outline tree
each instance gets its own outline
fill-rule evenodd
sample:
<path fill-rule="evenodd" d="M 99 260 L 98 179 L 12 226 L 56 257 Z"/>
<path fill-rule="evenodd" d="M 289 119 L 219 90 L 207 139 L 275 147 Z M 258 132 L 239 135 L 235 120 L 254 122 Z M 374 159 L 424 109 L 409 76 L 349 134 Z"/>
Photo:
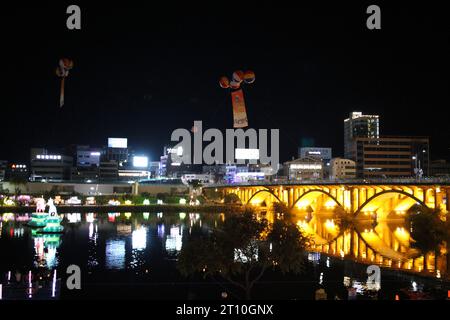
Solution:
<path fill-rule="evenodd" d="M 158 200 L 163 200 L 161 201 L 166 202 L 167 197 L 169 196 L 168 193 L 157 193 L 157 195 L 156 196 Z"/>
<path fill-rule="evenodd" d="M 43 192 L 45 193 L 43 194 L 45 199 L 53 198 L 54 199 L 58 193 L 58 188 L 56 186 L 52 186 L 51 190 Z"/>
<path fill-rule="evenodd" d="M 194 179 L 189 182 L 190 187 L 191 185 L 193 189 L 197 189 L 201 187 L 202 187 L 202 185 L 201 181 L 197 179 Z"/>
<path fill-rule="evenodd" d="M 150 198 L 151 194 L 148 192 L 142 192 L 141 195 L 142 197 L 147 199 Z"/>
<path fill-rule="evenodd" d="M 240 203 L 241 201 L 239 197 L 236 194 L 232 193 L 231 193 L 224 196 L 224 203 L 227 204 L 233 204 Z"/>
<path fill-rule="evenodd" d="M 14 185 L 14 192 L 15 196 L 17 196 L 21 194 L 21 186 L 25 186 L 27 183 L 28 182 L 26 178 L 18 176 L 12 176 L 9 182 Z"/>
<path fill-rule="evenodd" d="M 218 202 L 223 199 L 223 192 L 215 189 L 204 189 L 203 192 L 203 194 L 208 201 L 217 202 Z"/>
<path fill-rule="evenodd" d="M 434 252 L 435 258 L 435 265 L 439 252 L 439 247 L 446 241 L 450 240 L 450 236 L 445 222 L 440 219 L 439 215 L 439 211 L 429 209 L 418 206 L 414 206 L 407 212 L 407 220 L 412 229 L 411 236 L 413 240 L 410 246 L 419 250 L 424 257 L 424 271 L 426 270 L 427 260 L 427 253 Z"/>
<path fill-rule="evenodd" d="M 243 213 L 233 214 L 225 219 L 224 223 L 213 230 L 208 234 L 201 232 L 192 232 L 187 242 L 183 247 L 179 256 L 177 267 L 182 274 L 186 276 L 193 275 L 199 272 L 203 272 L 205 276 L 221 277 L 244 291 L 246 299 L 251 299 L 251 292 L 253 287 L 261 278 L 267 269 L 273 268 L 284 273 L 288 272 L 299 273 L 303 271 L 304 265 L 304 257 L 303 253 L 308 241 L 302 234 L 297 226 L 286 214 L 283 219 L 277 219 L 271 226 L 265 218 L 260 219 L 251 211 L 247 210 Z"/>

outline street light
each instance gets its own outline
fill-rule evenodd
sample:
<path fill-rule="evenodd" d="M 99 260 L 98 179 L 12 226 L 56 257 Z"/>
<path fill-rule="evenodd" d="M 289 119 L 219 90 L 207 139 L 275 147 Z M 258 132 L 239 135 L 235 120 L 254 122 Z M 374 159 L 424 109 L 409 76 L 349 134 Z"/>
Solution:
<path fill-rule="evenodd" d="M 417 154 L 411 158 L 414 160 L 415 160 L 415 165 L 414 172 L 416 176 L 416 178 L 421 178 L 423 174 L 423 170 L 420 167 L 420 160 L 418 160 L 418 156 Z M 425 150 L 422 151 L 425 152 Z"/>

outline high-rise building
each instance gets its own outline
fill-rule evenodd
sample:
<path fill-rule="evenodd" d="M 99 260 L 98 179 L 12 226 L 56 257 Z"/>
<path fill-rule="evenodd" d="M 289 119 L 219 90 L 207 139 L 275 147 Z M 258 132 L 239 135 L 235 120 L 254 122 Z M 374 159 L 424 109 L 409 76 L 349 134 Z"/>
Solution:
<path fill-rule="evenodd" d="M 443 159 L 438 159 L 440 160 L 435 160 L 431 161 L 430 166 L 430 176 L 443 177 L 450 177 L 450 163 Z"/>
<path fill-rule="evenodd" d="M 396 177 L 429 176 L 429 139 L 425 137 L 386 136 L 377 138 L 355 138 L 356 150 L 357 177 L 361 178 L 380 177 Z"/>
<path fill-rule="evenodd" d="M 305 158 L 310 157 L 322 160 L 323 164 L 323 178 L 328 178 L 330 175 L 330 162 L 332 158 L 332 148 L 314 147 L 303 147 L 299 148 L 299 158 Z"/>
<path fill-rule="evenodd" d="M 127 142 L 127 138 L 108 138 L 108 146 L 105 151 L 105 159 L 108 161 L 116 161 L 119 163 L 123 162 L 128 161 L 129 155 L 128 145 Z"/>
<path fill-rule="evenodd" d="M 6 177 L 6 174 L 8 166 L 8 161 L 6 160 L 0 160 L 0 181 L 4 181 Z"/>
<path fill-rule="evenodd" d="M 291 161 L 285 162 L 283 166 L 284 170 L 284 175 L 290 180 L 315 180 L 323 178 L 323 164 L 322 160 L 314 157 L 307 157 L 305 158 L 295 159 Z"/>
<path fill-rule="evenodd" d="M 356 160 L 356 151 L 355 138 L 379 138 L 379 115 L 363 115 L 362 112 L 351 112 L 349 118 L 344 120 L 344 157 L 348 159 Z"/>
<path fill-rule="evenodd" d="M 32 148 L 30 153 L 31 175 L 31 180 L 34 181 L 45 180 L 50 181 L 54 181 L 71 180 L 71 175 L 73 162 L 73 158 L 69 156 L 57 152 L 55 153 L 50 153 L 47 149 L 39 148 Z"/>
<path fill-rule="evenodd" d="M 355 161 L 349 159 L 337 158 L 333 158 L 330 162 L 331 171 L 330 174 L 330 178 L 331 180 L 340 179 L 351 179 L 356 178 L 356 165 Z"/>
<path fill-rule="evenodd" d="M 317 158 L 322 160 L 325 162 L 329 162 L 332 158 L 332 148 L 314 147 L 303 147 L 299 148 L 299 156 L 300 158 L 311 157 Z"/>
<path fill-rule="evenodd" d="M 99 176 L 100 180 L 105 181 L 117 181 L 118 179 L 118 173 L 119 169 L 118 162 L 114 160 L 110 160 L 110 161 L 107 160 L 103 161 L 103 159 L 100 163 L 99 172 Z"/>
<path fill-rule="evenodd" d="M 12 162 L 14 163 L 10 163 L 7 169 L 6 174 L 6 179 L 9 180 L 16 178 L 25 179 L 23 180 L 28 180 L 29 176 L 29 168 L 27 164 L 18 162 Z"/>
<path fill-rule="evenodd" d="M 95 181 L 99 179 L 99 173 L 100 159 L 102 155 L 102 150 L 99 148 L 92 148 L 88 146 L 82 146 L 78 145 L 80 146 L 76 146 L 74 154 L 75 158 L 75 165 L 73 169 L 72 178 L 73 180 L 90 181 L 88 180 Z"/>
<path fill-rule="evenodd" d="M 76 166 L 79 167 L 93 167 L 91 166 L 99 167 L 100 163 L 100 159 L 102 152 L 100 148 L 92 148 L 88 146 L 77 146 L 76 151 Z"/>

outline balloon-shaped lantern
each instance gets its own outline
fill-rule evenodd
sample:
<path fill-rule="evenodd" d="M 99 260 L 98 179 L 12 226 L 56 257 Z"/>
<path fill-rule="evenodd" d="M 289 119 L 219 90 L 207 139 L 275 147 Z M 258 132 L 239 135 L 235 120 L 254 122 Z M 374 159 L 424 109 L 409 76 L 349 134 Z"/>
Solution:
<path fill-rule="evenodd" d="M 60 102 L 59 104 L 61 108 L 64 104 L 64 95 L 65 79 L 69 74 L 69 70 L 71 70 L 72 69 L 74 64 L 72 60 L 67 58 L 63 58 L 59 60 L 59 65 L 56 70 L 56 75 L 61 78 L 60 98 Z"/>
<path fill-rule="evenodd" d="M 252 84 L 255 80 L 255 72 L 248 70 L 244 72 L 240 70 L 238 70 L 232 73 L 231 82 L 226 76 L 222 76 L 219 81 L 221 88 L 227 89 L 231 89 L 231 93 L 233 110 L 234 128 L 242 128 L 248 126 L 248 122 L 243 94 L 243 90 L 240 88 L 242 83 L 248 84 Z"/>
<path fill-rule="evenodd" d="M 220 86 L 225 89 L 230 87 L 230 83 L 229 79 L 225 76 L 222 76 L 219 81 Z"/>

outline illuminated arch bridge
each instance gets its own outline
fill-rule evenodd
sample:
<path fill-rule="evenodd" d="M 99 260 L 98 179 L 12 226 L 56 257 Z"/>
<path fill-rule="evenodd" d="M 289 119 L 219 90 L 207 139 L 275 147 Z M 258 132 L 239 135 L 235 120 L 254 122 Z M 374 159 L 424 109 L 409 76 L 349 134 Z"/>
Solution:
<path fill-rule="evenodd" d="M 390 183 L 386 180 L 384 183 L 304 184 L 218 185 L 207 186 L 206 189 L 214 188 L 225 196 L 229 194 L 235 194 L 243 205 L 248 205 L 263 209 L 272 207 L 274 203 L 283 203 L 295 213 L 299 224 L 313 239 L 311 250 L 337 256 L 349 256 L 363 263 L 374 263 L 403 270 L 422 272 L 426 271 L 437 276 L 450 274 L 446 255 L 435 257 L 433 252 L 422 254 L 412 248 L 409 229 L 401 220 L 412 206 L 425 207 L 448 215 L 450 208 L 450 183 L 446 182 Z M 333 218 L 336 211 L 356 218 L 350 229 L 340 230 Z M 373 225 L 374 217 L 377 223 Z"/>
<path fill-rule="evenodd" d="M 411 183 L 395 184 L 391 183 L 369 184 L 354 184 L 350 183 L 340 184 L 291 184 L 229 185 L 214 185 L 206 187 L 222 191 L 224 195 L 235 194 L 240 200 L 242 204 L 260 207 L 270 207 L 274 202 L 284 203 L 287 207 L 295 209 L 313 208 L 314 211 L 326 208 L 330 209 L 335 208 L 342 209 L 345 213 L 355 216 L 362 215 L 377 214 L 378 219 L 382 220 L 393 214 L 403 214 L 414 205 L 420 205 L 432 209 L 438 209 L 445 213 L 450 211 L 450 183 Z"/>

